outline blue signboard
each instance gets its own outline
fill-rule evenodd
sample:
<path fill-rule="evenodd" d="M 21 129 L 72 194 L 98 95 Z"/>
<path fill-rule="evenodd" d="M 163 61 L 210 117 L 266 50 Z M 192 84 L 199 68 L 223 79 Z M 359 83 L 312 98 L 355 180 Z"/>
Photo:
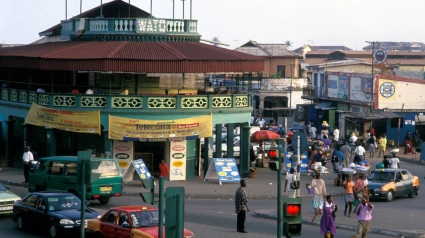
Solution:
<path fill-rule="evenodd" d="M 233 158 L 214 158 L 214 163 L 219 182 L 238 182 L 240 181 L 240 177 L 235 159 Z"/>
<path fill-rule="evenodd" d="M 139 159 L 131 162 L 133 165 L 135 169 L 139 175 L 141 179 L 149 179 L 151 176 L 151 174 L 148 169 L 146 165 L 143 160 L 144 159 Z"/>
<path fill-rule="evenodd" d="M 308 152 L 305 152 L 305 153 L 301 155 L 301 161 L 300 172 L 303 173 L 308 173 Z M 293 151 L 286 151 L 285 153 L 285 157 L 286 169 L 288 173 L 291 167 L 291 163 L 290 158 L 293 153 Z"/>

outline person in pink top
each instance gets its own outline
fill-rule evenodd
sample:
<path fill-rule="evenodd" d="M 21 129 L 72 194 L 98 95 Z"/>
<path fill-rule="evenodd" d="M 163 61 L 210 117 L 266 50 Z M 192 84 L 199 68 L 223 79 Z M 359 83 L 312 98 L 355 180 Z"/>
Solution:
<path fill-rule="evenodd" d="M 361 199 L 361 204 L 359 204 L 357 208 L 356 213 L 358 216 L 358 221 L 357 238 L 367 238 L 368 236 L 369 231 L 370 227 L 370 223 L 372 219 L 372 210 L 374 206 L 369 202 L 369 198 L 367 196 L 363 196 Z"/>

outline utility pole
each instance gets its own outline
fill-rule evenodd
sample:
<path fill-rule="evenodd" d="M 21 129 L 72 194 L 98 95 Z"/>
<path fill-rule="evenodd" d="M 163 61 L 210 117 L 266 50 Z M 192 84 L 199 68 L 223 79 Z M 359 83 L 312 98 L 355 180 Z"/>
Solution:
<path fill-rule="evenodd" d="M 80 15 L 82 12 L 82 0 L 80 0 Z"/>
<path fill-rule="evenodd" d="M 181 0 L 183 3 L 183 19 L 185 19 L 185 15 L 184 17 L 185 13 L 185 1 L 187 0 Z"/>
<path fill-rule="evenodd" d="M 374 70 L 374 65 L 375 61 L 374 58 L 375 44 L 379 43 L 376 41 L 366 41 L 366 43 L 371 44 L 372 44 L 372 78 L 371 101 L 371 112 L 374 111 L 374 87 L 375 83 Z"/>
<path fill-rule="evenodd" d="M 290 65 L 290 78 L 291 76 L 290 83 L 290 95 L 289 110 L 289 116 L 292 116 L 292 83 L 293 79 L 291 78 L 293 78 L 292 71 L 293 66 L 293 62 L 291 60 Z"/>
<path fill-rule="evenodd" d="M 190 20 L 192 20 L 192 0 L 190 0 Z"/>
<path fill-rule="evenodd" d="M 65 20 L 67 20 L 67 0 L 65 0 Z"/>
<path fill-rule="evenodd" d="M 173 19 L 175 19 L 175 0 L 171 0 L 173 1 Z"/>

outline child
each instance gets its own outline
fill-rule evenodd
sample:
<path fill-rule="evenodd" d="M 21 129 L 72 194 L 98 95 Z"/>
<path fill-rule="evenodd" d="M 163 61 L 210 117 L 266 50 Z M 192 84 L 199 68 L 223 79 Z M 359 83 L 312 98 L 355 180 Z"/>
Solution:
<path fill-rule="evenodd" d="M 337 205 L 333 203 L 333 198 L 331 195 L 327 195 L 326 198 L 327 201 L 323 204 L 323 207 L 322 209 L 317 210 L 311 222 L 314 223 L 316 216 L 320 214 L 322 210 L 323 209 L 323 214 L 320 223 L 320 232 L 325 238 L 327 237 L 327 233 L 329 233 L 331 238 L 333 238 L 336 231 L 335 218 L 335 214 L 337 210 Z"/>

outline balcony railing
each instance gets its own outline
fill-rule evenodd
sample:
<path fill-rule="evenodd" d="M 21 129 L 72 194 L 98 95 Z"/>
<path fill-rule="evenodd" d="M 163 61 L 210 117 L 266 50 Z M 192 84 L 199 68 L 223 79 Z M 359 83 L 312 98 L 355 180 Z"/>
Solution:
<path fill-rule="evenodd" d="M 147 110 L 170 109 L 192 109 L 196 110 L 207 109 L 224 109 L 246 108 L 250 107 L 250 94 L 222 94 L 200 95 L 186 96 L 188 95 L 166 96 L 121 95 L 101 94 L 69 94 L 47 93 L 39 93 L 32 91 L 4 88 L 1 91 L 1 102 L 11 102 L 24 104 L 28 104 L 36 103 L 43 106 L 50 107 L 77 109 L 97 108 L 110 109 L 138 109 Z"/>
<path fill-rule="evenodd" d="M 89 35 L 91 34 L 96 35 L 103 34 L 122 35 L 120 34 L 129 35 L 165 35 L 169 34 L 178 35 L 198 35 L 197 30 L 197 20 L 161 19 L 163 18 L 94 18 L 90 19 L 84 19 L 84 35 Z M 73 35 L 80 30 L 80 23 L 81 19 L 73 18 L 75 19 L 66 20 L 62 21 L 62 36 L 66 36 Z"/>
<path fill-rule="evenodd" d="M 301 96 L 308 97 L 317 97 L 317 91 L 315 89 L 309 88 L 303 88 L 303 95 Z"/>

